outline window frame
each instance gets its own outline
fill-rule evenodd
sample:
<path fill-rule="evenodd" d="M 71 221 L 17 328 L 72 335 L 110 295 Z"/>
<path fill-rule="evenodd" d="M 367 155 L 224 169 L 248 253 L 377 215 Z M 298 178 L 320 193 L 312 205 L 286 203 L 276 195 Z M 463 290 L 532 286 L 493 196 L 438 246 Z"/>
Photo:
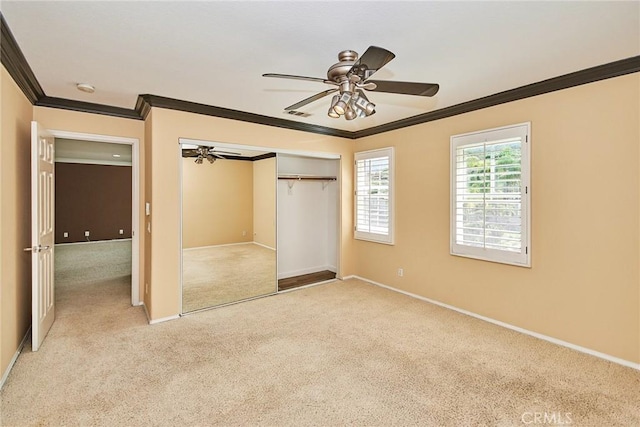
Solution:
<path fill-rule="evenodd" d="M 391 245 L 395 244 L 395 182 L 395 151 L 393 146 L 383 148 L 358 152 L 354 153 L 354 239 Z M 388 157 L 389 161 L 389 182 L 388 189 L 389 193 L 388 202 L 388 213 L 389 217 L 388 222 L 388 230 L 387 234 L 376 233 L 358 230 L 358 162 L 364 160 L 377 158 Z"/>
<path fill-rule="evenodd" d="M 530 153 L 531 139 L 531 121 L 517 124 L 451 136 L 450 141 L 450 254 L 452 255 L 524 267 L 531 267 L 531 157 Z M 457 173 L 457 151 L 459 147 L 493 142 L 516 137 L 521 137 L 520 184 L 521 251 L 518 252 L 460 244 L 456 242 L 457 230 Z"/>

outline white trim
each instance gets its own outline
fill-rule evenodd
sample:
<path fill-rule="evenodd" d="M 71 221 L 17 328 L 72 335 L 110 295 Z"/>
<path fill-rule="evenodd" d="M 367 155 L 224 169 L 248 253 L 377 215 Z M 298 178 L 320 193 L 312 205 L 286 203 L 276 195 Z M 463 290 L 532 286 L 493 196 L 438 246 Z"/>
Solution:
<path fill-rule="evenodd" d="M 87 160 L 83 159 L 63 158 L 56 158 L 54 163 L 78 164 L 89 164 L 98 165 L 121 166 L 132 166 L 132 163 L 129 161 L 105 160 Z"/>
<path fill-rule="evenodd" d="M 98 240 L 86 241 L 76 242 L 60 243 L 56 243 L 55 246 L 63 246 L 76 245 L 80 245 L 96 243 L 114 242 L 117 241 L 132 241 L 132 238 L 125 238 L 121 239 L 116 239 Z"/>
<path fill-rule="evenodd" d="M 263 247 L 267 249 L 275 251 L 276 249 L 273 247 L 268 246 L 254 241 L 252 243 L 259 246 Z"/>
<path fill-rule="evenodd" d="M 12 369 L 23 349 L 28 340 L 31 333 L 31 328 L 30 326 L 26 333 L 13 356 L 7 367 L 0 380 L 0 391 L 5 383 Z"/>
<path fill-rule="evenodd" d="M 307 288 L 313 287 L 334 282 L 341 280 L 336 278 L 335 279 L 331 279 L 306 285 L 302 286 L 295 287 L 277 292 L 277 294 L 282 294 L 295 291 L 301 290 Z"/>
<path fill-rule="evenodd" d="M 76 140 L 83 140 L 95 142 L 115 143 L 132 145 L 140 142 L 137 138 L 115 136 L 96 134 L 85 133 L 64 131 L 62 130 L 48 130 L 53 134 L 55 138 L 69 139 Z"/>
<path fill-rule="evenodd" d="M 176 315 L 169 316 L 162 318 L 151 320 L 149 320 L 149 324 L 152 325 L 168 321 L 178 319 L 180 318 L 180 315 L 176 314 Z"/>
<path fill-rule="evenodd" d="M 337 269 L 336 270 L 336 266 L 325 265 L 319 266 L 301 269 L 291 271 L 283 272 L 278 272 L 277 276 L 278 280 L 293 277 L 314 273 L 327 270 L 335 273 Z"/>
<path fill-rule="evenodd" d="M 405 291 L 386 285 L 356 275 L 348 277 L 361 280 L 380 287 L 412 297 L 432 304 L 458 312 L 508 329 L 565 347 L 603 359 L 633 369 L 640 370 L 640 363 L 636 363 L 584 347 L 552 337 L 532 331 L 500 321 L 484 316 L 447 304 Z"/>
<path fill-rule="evenodd" d="M 139 231 L 141 194 L 140 187 L 140 140 L 136 138 L 64 131 L 62 130 L 48 130 L 56 138 L 91 141 L 96 142 L 119 144 L 131 145 L 131 150 L 132 158 L 131 162 L 132 172 L 132 216 L 131 220 L 132 224 L 131 289 L 131 302 L 132 306 L 137 306 L 141 303 L 140 292 L 140 270 L 139 266 L 140 248 L 140 229 Z"/>
<path fill-rule="evenodd" d="M 231 246 L 248 245 L 254 244 L 254 242 L 250 241 L 246 242 L 231 243 L 216 245 L 202 246 L 198 247 L 184 248 L 181 250 L 186 251 L 187 251 L 203 249 L 209 249 L 214 248 Z"/>

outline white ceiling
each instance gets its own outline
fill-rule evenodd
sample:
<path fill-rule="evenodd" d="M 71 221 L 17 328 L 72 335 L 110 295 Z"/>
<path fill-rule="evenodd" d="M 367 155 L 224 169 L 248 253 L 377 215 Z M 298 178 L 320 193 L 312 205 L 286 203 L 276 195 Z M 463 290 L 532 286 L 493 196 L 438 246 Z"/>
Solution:
<path fill-rule="evenodd" d="M 144 1 L 34 2 L 1 0 L 0 9 L 46 95 L 134 109 L 138 94 L 150 94 L 351 131 L 359 130 L 432 111 L 546 79 L 640 54 L 640 2 L 563 2 L 547 1 L 525 2 L 284 1 L 191 1 L 162 2 Z M 337 61 L 338 52 L 349 48 L 362 53 L 372 44 L 393 51 L 397 57 L 376 74 L 374 79 L 440 83 L 440 91 L 434 98 L 368 92 L 370 100 L 378 105 L 375 115 L 350 121 L 327 118 L 329 96 L 299 109 L 312 115 L 305 118 L 285 115 L 282 108 L 330 87 L 322 83 L 260 77 L 266 72 L 325 77 L 327 68 Z M 74 86 L 82 81 L 96 86 L 95 94 L 80 93 Z"/>
<path fill-rule="evenodd" d="M 55 162 L 74 163 L 104 164 L 115 165 L 132 165 L 132 146 L 125 144 L 105 143 L 89 141 L 56 138 L 55 143 Z"/>

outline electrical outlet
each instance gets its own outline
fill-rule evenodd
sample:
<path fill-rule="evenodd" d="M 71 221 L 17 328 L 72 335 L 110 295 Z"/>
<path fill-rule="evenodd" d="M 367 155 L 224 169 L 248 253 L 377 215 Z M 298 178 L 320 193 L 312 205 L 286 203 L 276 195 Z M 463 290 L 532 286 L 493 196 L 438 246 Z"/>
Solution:
<path fill-rule="evenodd" d="M 85 231 L 84 234 L 85 237 L 89 237 L 90 236 L 90 232 L 89 231 Z"/>
<path fill-rule="evenodd" d="M 67 238 L 69 237 L 69 233 L 67 232 L 63 232 L 63 237 Z"/>
<path fill-rule="evenodd" d="M 397 274 L 399 277 L 403 277 L 404 273 L 404 272 L 403 268 L 398 268 Z"/>
<path fill-rule="evenodd" d="M 148 283 L 145 282 L 145 295 L 148 295 L 149 291 Z"/>
<path fill-rule="evenodd" d="M 242 236 L 246 236 L 247 232 L 245 231 L 243 231 L 242 234 Z"/>
<path fill-rule="evenodd" d="M 122 235 L 124 234 L 124 230 L 123 229 L 119 229 L 119 234 Z"/>

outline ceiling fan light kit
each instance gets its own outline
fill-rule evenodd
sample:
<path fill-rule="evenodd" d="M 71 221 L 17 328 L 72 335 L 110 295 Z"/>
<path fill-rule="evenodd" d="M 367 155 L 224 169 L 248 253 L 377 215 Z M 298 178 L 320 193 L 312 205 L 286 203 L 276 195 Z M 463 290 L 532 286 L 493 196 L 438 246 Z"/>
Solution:
<path fill-rule="evenodd" d="M 235 157 L 240 156 L 240 153 L 235 152 L 225 151 L 216 150 L 215 147 L 203 146 L 195 146 L 195 148 L 182 148 L 182 157 L 187 158 L 195 158 L 194 162 L 199 165 L 204 163 L 205 158 L 211 165 L 218 159 L 225 159 L 229 156 Z"/>
<path fill-rule="evenodd" d="M 393 53 L 380 47 L 370 46 L 360 58 L 354 50 L 347 50 L 340 52 L 338 56 L 339 62 L 328 68 L 327 79 L 303 76 L 268 73 L 262 75 L 265 77 L 271 77 L 312 81 L 333 85 L 338 87 L 321 92 L 285 108 L 285 111 L 294 110 L 322 98 L 327 95 L 337 92 L 333 97 L 327 115 L 332 118 L 338 118 L 342 116 L 347 120 L 352 120 L 358 117 L 366 117 L 374 114 L 376 105 L 367 99 L 363 90 L 419 96 L 434 96 L 439 90 L 439 84 L 392 81 L 376 81 L 368 80 L 372 75 L 395 57 Z"/>

